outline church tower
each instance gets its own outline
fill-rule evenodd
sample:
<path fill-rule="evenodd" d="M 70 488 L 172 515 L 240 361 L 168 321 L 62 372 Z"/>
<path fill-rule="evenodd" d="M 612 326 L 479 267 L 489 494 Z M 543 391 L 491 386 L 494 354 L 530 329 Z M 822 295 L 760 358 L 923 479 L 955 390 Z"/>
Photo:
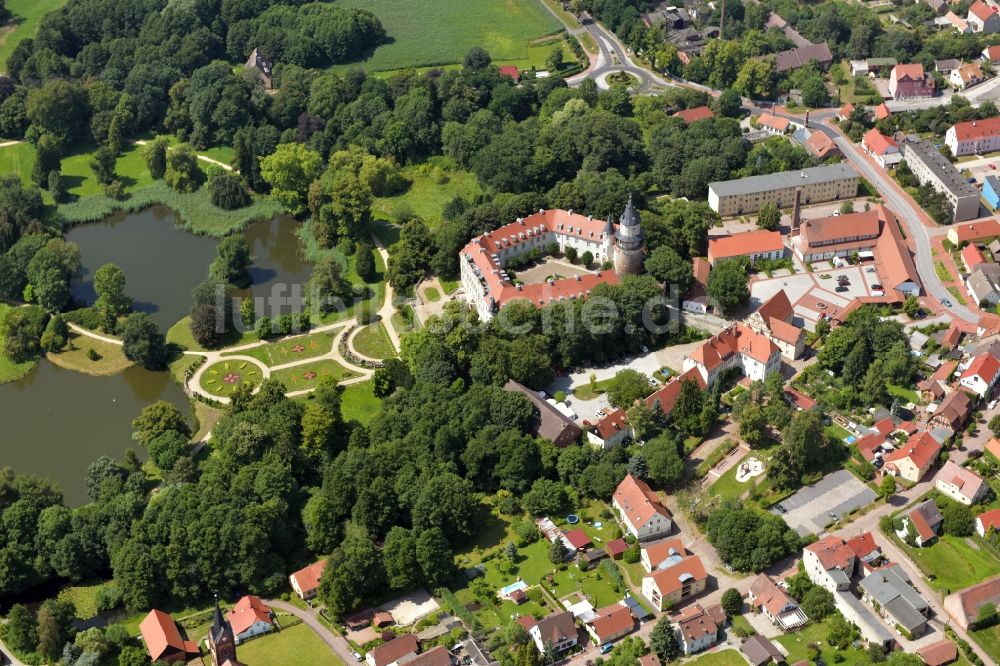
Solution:
<path fill-rule="evenodd" d="M 230 623 L 224 619 L 218 603 L 218 598 L 216 598 L 214 620 L 208 635 L 208 640 L 213 666 L 222 666 L 226 664 L 237 664 L 235 638 Z"/>
<path fill-rule="evenodd" d="M 626 207 L 620 218 L 615 240 L 615 246 L 614 269 L 620 275 L 635 275 L 643 272 L 644 250 L 644 235 L 640 225 L 640 217 L 634 206 L 631 194 Z"/>

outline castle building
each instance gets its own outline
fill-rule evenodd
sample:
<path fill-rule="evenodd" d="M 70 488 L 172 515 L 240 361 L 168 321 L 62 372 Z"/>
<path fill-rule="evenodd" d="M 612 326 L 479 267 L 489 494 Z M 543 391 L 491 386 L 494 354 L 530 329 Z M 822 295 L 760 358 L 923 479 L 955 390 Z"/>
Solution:
<path fill-rule="evenodd" d="M 645 243 L 639 215 L 630 199 L 617 225 L 610 219 L 603 221 L 569 211 L 557 209 L 543 210 L 473 239 L 460 251 L 460 277 L 466 297 L 484 322 L 492 319 L 506 303 L 516 300 L 526 300 L 538 307 L 551 303 L 586 297 L 597 284 L 617 284 L 621 276 L 641 273 L 645 257 Z M 534 250 L 544 255 L 553 243 L 562 254 L 571 248 L 579 257 L 589 252 L 595 265 L 612 265 L 614 270 L 602 269 L 591 273 L 527 284 L 513 281 L 505 269 L 511 260 Z"/>
<path fill-rule="evenodd" d="M 217 598 L 216 600 L 213 623 L 208 635 L 208 644 L 213 666 L 246 666 L 237 660 L 236 653 L 236 641 L 231 625 L 223 616 Z"/>

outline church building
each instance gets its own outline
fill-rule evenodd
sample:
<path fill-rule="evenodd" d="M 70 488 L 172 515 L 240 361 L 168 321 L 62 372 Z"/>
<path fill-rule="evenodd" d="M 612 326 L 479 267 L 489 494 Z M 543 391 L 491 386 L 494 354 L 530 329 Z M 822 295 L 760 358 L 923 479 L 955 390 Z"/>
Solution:
<path fill-rule="evenodd" d="M 217 598 L 216 601 L 213 623 L 208 635 L 208 644 L 213 666 L 246 666 L 238 661 L 236 654 L 236 642 L 230 623 L 223 616 Z"/>

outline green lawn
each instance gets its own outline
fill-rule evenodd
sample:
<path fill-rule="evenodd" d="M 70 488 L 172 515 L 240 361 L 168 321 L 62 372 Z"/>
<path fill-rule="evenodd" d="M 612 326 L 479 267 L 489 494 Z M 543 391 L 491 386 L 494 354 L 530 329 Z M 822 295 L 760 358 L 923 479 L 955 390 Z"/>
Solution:
<path fill-rule="evenodd" d="M 930 547 L 914 548 L 903 543 L 902 547 L 924 572 L 932 586 L 947 593 L 967 587 L 1000 573 L 1000 562 L 983 546 L 978 544 L 974 547 L 976 537 L 965 538 L 943 535 Z"/>
<path fill-rule="evenodd" d="M 823 662 L 827 664 L 837 663 L 833 655 L 838 652 L 826 643 L 829 619 L 822 622 L 810 624 L 796 633 L 779 636 L 774 640 L 782 645 L 788 653 L 787 663 L 792 664 L 798 661 L 807 659 L 807 646 L 813 642 L 821 647 Z M 849 666 L 859 666 L 871 664 L 866 651 L 853 648 L 839 652 L 845 659 L 840 663 Z"/>
<path fill-rule="evenodd" d="M 0 384 L 14 381 L 23 377 L 35 367 L 37 360 L 33 360 L 21 363 L 15 363 L 6 357 L 7 356 L 3 353 L 4 337 L 0 330 Z M 0 321 L 1 323 L 7 311 L 12 307 L 8 305 L 0 302 Z"/>
<path fill-rule="evenodd" d="M 397 356 L 395 350 L 382 322 L 377 322 L 363 327 L 353 340 L 354 349 L 365 357 L 376 359 L 384 359 Z"/>
<path fill-rule="evenodd" d="M 0 30 L 0 69 L 6 70 L 7 60 L 17 45 L 26 38 L 34 37 L 38 24 L 46 14 L 66 4 L 67 0 L 6 0 L 5 7 L 13 14 L 14 18 L 12 22 Z"/>
<path fill-rule="evenodd" d="M 341 409 L 345 420 L 356 420 L 363 424 L 368 424 L 381 409 L 382 400 L 374 395 L 371 381 L 367 381 L 344 387 L 341 397 Z"/>
<path fill-rule="evenodd" d="M 376 198 L 373 203 L 373 212 L 382 217 L 393 219 L 400 208 L 408 206 L 410 211 L 421 218 L 432 228 L 439 226 L 443 220 L 442 211 L 445 204 L 457 196 L 461 196 L 470 202 L 482 193 L 477 178 L 472 173 L 456 168 L 447 158 L 433 158 L 426 163 L 405 167 L 402 172 L 411 183 L 407 191 L 396 196 Z"/>
<path fill-rule="evenodd" d="M 888 392 L 892 395 L 899 398 L 903 403 L 910 402 L 917 404 L 921 403 L 919 396 L 914 390 L 899 386 L 889 383 L 887 387 Z"/>
<path fill-rule="evenodd" d="M 470 49 L 477 46 L 486 49 L 495 61 L 511 62 L 528 61 L 528 45 L 538 37 L 558 31 L 562 25 L 536 0 L 438 0 L 434 2 L 400 2 L 396 0 L 341 0 L 340 6 L 361 8 L 371 11 L 379 18 L 392 41 L 376 48 L 370 55 L 361 61 L 340 66 L 345 69 L 361 64 L 371 72 L 404 68 L 459 63 Z"/>
<path fill-rule="evenodd" d="M 310 334 L 274 342 L 248 350 L 224 353 L 223 356 L 236 355 L 249 356 L 257 359 L 269 367 L 283 364 L 307 358 L 322 356 L 332 351 L 333 340 L 343 327 L 334 330 Z"/>
<path fill-rule="evenodd" d="M 827 433 L 829 435 L 839 442 L 844 442 L 849 437 L 854 436 L 850 432 L 838 424 L 833 422 L 832 422 L 824 427 L 824 429 Z"/>
<path fill-rule="evenodd" d="M 356 372 L 348 369 L 333 360 L 327 359 L 277 371 L 272 374 L 271 378 L 276 378 L 283 382 L 289 392 L 313 389 L 323 380 L 328 377 L 332 377 L 335 381 L 339 381 L 358 376 Z"/>
<path fill-rule="evenodd" d="M 285 666 L 343 666 L 343 662 L 337 658 L 328 646 L 305 624 L 299 624 L 290 628 L 254 639 L 242 644 L 238 648 L 238 659 L 249 666 L 270 666 L 274 664 Z"/>
<path fill-rule="evenodd" d="M 420 324 L 411 305 L 404 304 L 395 312 L 391 315 L 391 324 L 400 336 L 404 335 L 420 328 Z"/>
<path fill-rule="evenodd" d="M 747 662 L 735 648 L 704 655 L 691 661 L 685 662 L 685 666 L 744 666 Z"/>
<path fill-rule="evenodd" d="M 112 581 L 64 587 L 59 593 L 58 598 L 62 600 L 67 600 L 73 603 L 76 613 L 76 618 L 80 620 L 87 620 L 98 614 L 97 601 L 97 594 L 104 588 L 112 586 Z"/>
<path fill-rule="evenodd" d="M 574 396 L 582 400 L 591 400 L 606 392 L 613 378 L 597 381 L 592 385 L 588 382 L 572 390 Z"/>
<path fill-rule="evenodd" d="M 207 351 L 195 341 L 190 329 L 190 317 L 186 316 L 168 328 L 166 335 L 167 342 L 179 346 L 182 350 L 199 351 Z M 241 333 L 233 329 L 222 346 L 227 347 L 246 344 L 259 340 L 256 333 L 251 330 Z"/>
<path fill-rule="evenodd" d="M 436 288 L 431 286 L 424 289 L 424 294 L 430 302 L 438 302 L 441 298 L 440 292 Z"/>
<path fill-rule="evenodd" d="M 725 499 L 737 499 L 750 489 L 754 482 L 759 482 L 763 477 L 763 475 L 754 478 L 746 482 L 741 483 L 736 481 L 736 474 L 739 467 L 739 462 L 724 473 L 715 483 L 710 486 L 709 492 Z M 744 458 L 748 456 L 753 455 L 760 457 L 760 454 L 748 453 Z"/>
<path fill-rule="evenodd" d="M 220 361 L 208 367 L 201 376 L 200 383 L 201 388 L 216 396 L 229 397 L 240 385 L 248 383 L 255 387 L 263 381 L 263 375 L 260 368 L 251 362 L 237 359 Z"/>
<path fill-rule="evenodd" d="M 995 625 L 985 629 L 969 631 L 973 638 L 988 655 L 993 658 L 994 662 L 1000 663 L 1000 625 Z"/>

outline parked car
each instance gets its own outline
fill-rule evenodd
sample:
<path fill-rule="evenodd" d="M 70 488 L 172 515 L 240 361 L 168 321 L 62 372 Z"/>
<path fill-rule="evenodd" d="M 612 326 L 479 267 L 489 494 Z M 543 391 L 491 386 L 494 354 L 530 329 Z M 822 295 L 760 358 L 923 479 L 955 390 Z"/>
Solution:
<path fill-rule="evenodd" d="M 871 273 L 875 273 L 876 271 L 876 270 L 873 266 L 869 266 L 871 267 L 866 268 L 866 272 Z"/>
<path fill-rule="evenodd" d="M 952 307 L 952 302 L 948 299 L 946 298 L 942 300 L 942 304 L 946 307 Z"/>
<path fill-rule="evenodd" d="M 872 290 L 877 290 L 882 291 L 882 285 L 878 284 L 872 284 L 871 286 Z"/>
<path fill-rule="evenodd" d="M 363 661 L 363 657 L 360 653 L 356 651 L 352 653 L 354 658 L 357 662 L 359 662 Z"/>
<path fill-rule="evenodd" d="M 649 351 L 648 347 L 644 345 L 641 345 L 640 348 L 641 352 L 644 353 L 648 353 Z"/>
<path fill-rule="evenodd" d="M 841 285 L 837 287 L 836 286 L 835 291 L 839 293 L 846 292 L 848 291 L 848 287 L 846 286 Z"/>

